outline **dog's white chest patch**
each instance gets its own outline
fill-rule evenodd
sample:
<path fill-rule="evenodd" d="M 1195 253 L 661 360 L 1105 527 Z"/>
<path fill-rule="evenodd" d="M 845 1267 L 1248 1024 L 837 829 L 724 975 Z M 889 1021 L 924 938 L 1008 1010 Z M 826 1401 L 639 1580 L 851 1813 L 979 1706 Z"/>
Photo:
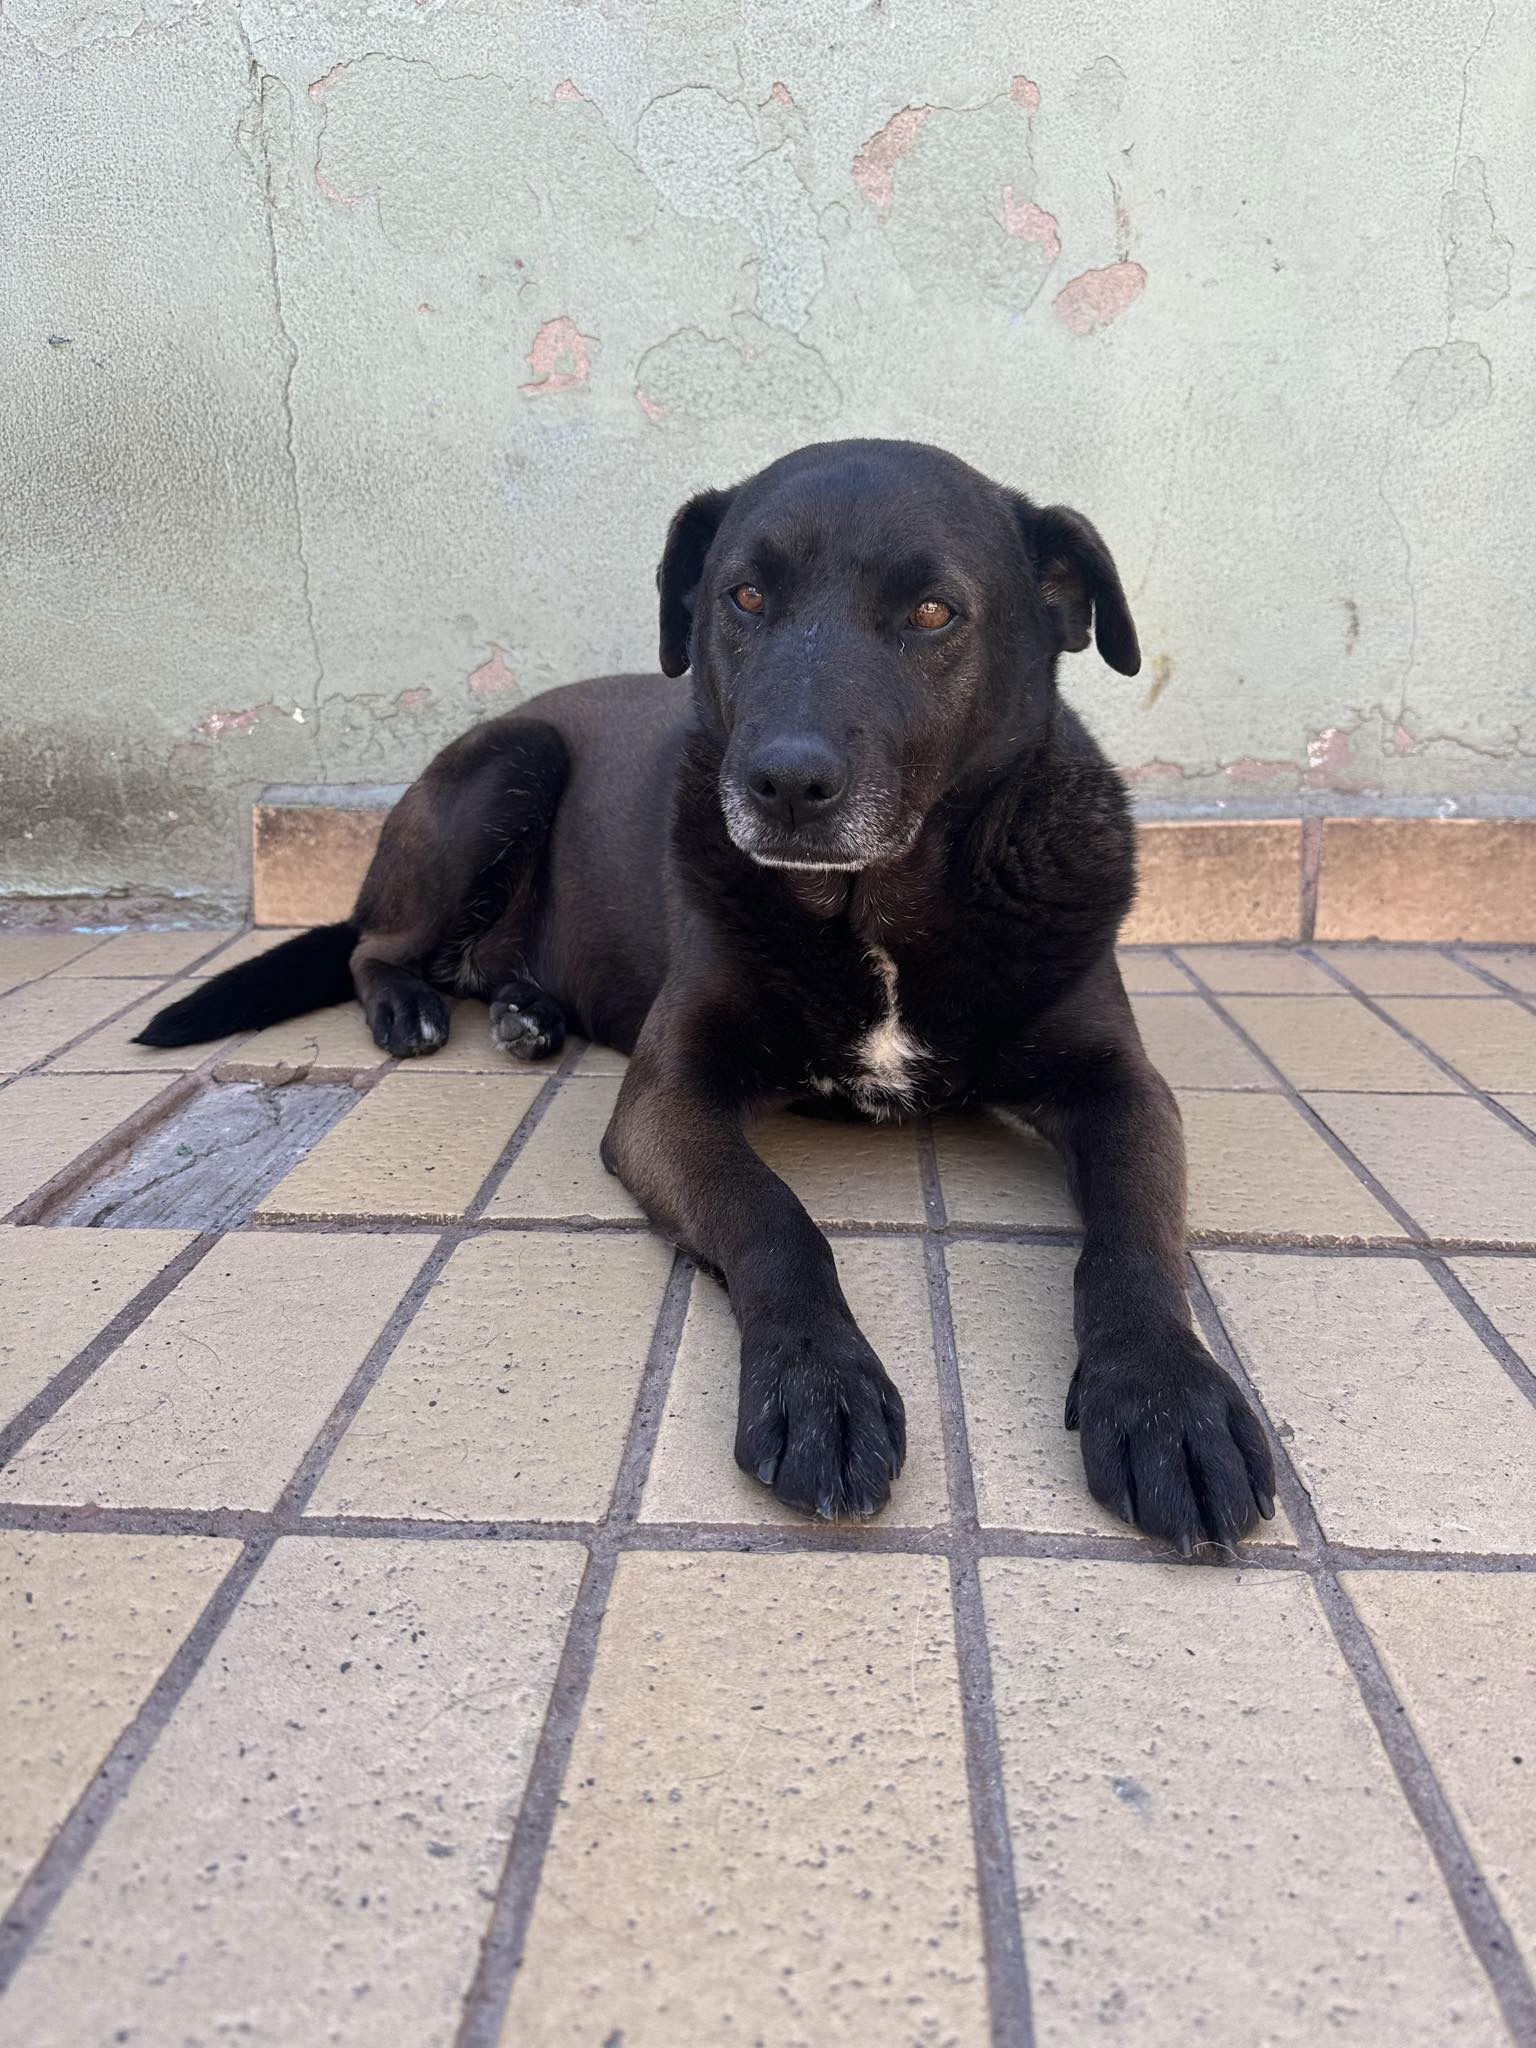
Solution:
<path fill-rule="evenodd" d="M 922 1043 L 908 1030 L 900 1014 L 896 963 L 882 947 L 870 946 L 867 956 L 883 987 L 884 1010 L 858 1042 L 853 1053 L 854 1071 L 845 1087 L 860 1107 L 870 1114 L 892 1113 L 911 1106 L 918 1096 L 922 1068 L 929 1055 Z"/>

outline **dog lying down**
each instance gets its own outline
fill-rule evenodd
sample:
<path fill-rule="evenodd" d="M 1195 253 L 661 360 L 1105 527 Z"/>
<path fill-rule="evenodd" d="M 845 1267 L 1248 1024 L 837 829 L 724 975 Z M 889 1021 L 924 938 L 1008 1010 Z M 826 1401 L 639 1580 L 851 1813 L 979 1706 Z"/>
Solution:
<path fill-rule="evenodd" d="M 153 1018 L 140 1042 L 176 1046 L 268 1024 L 357 994 L 378 1044 L 395 1056 L 429 1055 L 448 1038 L 450 995 L 488 1000 L 495 1038 L 518 1060 L 553 1056 L 569 1029 L 632 1055 L 601 1154 L 660 1229 L 725 1282 L 742 1337 L 736 1460 L 791 1506 L 828 1517 L 871 1515 L 884 1504 L 906 1449 L 903 1399 L 849 1313 L 826 1237 L 744 1136 L 753 1112 L 785 1090 L 860 1119 L 1004 1105 L 1028 1118 L 1063 1154 L 1086 1231 L 1075 1277 L 1076 1365 L 1065 1400 L 1095 1498 L 1179 1551 L 1235 1541 L 1272 1508 L 1272 1461 L 1253 1411 L 1192 1331 L 1185 1290 L 1184 1159 L 1178 1108 L 1141 1047 L 1112 948 L 1134 890 L 1133 832 L 1122 782 L 1055 689 L 1057 657 L 1089 642 L 1123 675 L 1139 669 L 1137 640 L 1115 565 L 1097 531 L 1075 510 L 1035 505 L 934 447 L 856 440 L 801 449 L 736 487 L 698 494 L 673 517 L 658 574 L 663 676 L 611 676 L 555 689 L 471 730 L 442 751 L 389 815 L 351 920 L 305 933 L 216 978 Z"/>

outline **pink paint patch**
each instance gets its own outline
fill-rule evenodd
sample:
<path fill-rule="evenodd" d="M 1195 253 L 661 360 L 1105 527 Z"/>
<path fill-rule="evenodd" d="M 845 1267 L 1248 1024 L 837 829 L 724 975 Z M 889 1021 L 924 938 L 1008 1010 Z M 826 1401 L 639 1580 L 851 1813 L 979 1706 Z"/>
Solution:
<path fill-rule="evenodd" d="M 537 332 L 526 359 L 535 379 L 519 387 L 525 396 L 548 395 L 574 388 L 587 382 L 590 374 L 590 338 L 581 334 L 568 315 L 543 322 Z"/>
<path fill-rule="evenodd" d="M 553 96 L 554 102 L 585 102 L 587 96 L 568 78 L 558 83 L 554 90 Z"/>
<path fill-rule="evenodd" d="M 1393 736 L 1394 751 L 1399 754 L 1410 753 L 1416 750 L 1417 742 L 1415 735 L 1403 725 L 1399 724 L 1394 727 Z"/>
<path fill-rule="evenodd" d="M 196 729 L 197 734 L 212 739 L 219 739 L 226 731 L 246 731 L 254 725 L 263 706 L 257 706 L 242 710 L 217 710 L 209 714 Z"/>
<path fill-rule="evenodd" d="M 637 388 L 635 392 L 636 400 L 649 420 L 656 424 L 669 419 L 670 414 L 649 397 L 643 390 Z"/>
<path fill-rule="evenodd" d="M 422 314 L 429 313 L 433 310 L 431 306 L 428 302 L 420 302 L 417 307 L 417 311 Z"/>
<path fill-rule="evenodd" d="M 781 82 L 775 82 L 771 89 L 770 97 L 782 107 L 793 107 L 795 102 L 789 89 Z"/>
<path fill-rule="evenodd" d="M 866 144 L 854 159 L 852 173 L 855 182 L 874 206 L 882 220 L 889 214 L 894 198 L 894 168 L 911 153 L 920 128 L 933 110 L 928 107 L 908 107 L 895 114 Z"/>
<path fill-rule="evenodd" d="M 468 679 L 470 689 L 477 694 L 491 694 L 514 690 L 518 686 L 515 675 L 507 663 L 504 650 L 493 642 L 491 657 L 471 673 Z"/>
<path fill-rule="evenodd" d="M 407 709 L 416 709 L 433 695 L 431 687 L 418 687 L 405 690 L 399 693 L 396 700 L 398 706 Z"/>
<path fill-rule="evenodd" d="M 334 202 L 349 205 L 359 204 L 360 195 L 344 195 L 331 185 L 317 166 L 315 172 L 315 182 L 322 194 Z"/>
<path fill-rule="evenodd" d="M 1290 760 L 1267 760 L 1251 756 L 1244 756 L 1222 765 L 1222 773 L 1233 779 L 1250 782 L 1293 777 L 1296 764 Z"/>
<path fill-rule="evenodd" d="M 308 95 L 312 102 L 319 103 L 325 90 L 345 74 L 347 67 L 344 63 L 338 62 L 324 75 L 310 84 L 308 88 Z"/>
<path fill-rule="evenodd" d="M 1120 261 L 1106 267 L 1090 270 L 1071 280 L 1056 296 L 1053 303 L 1057 316 L 1072 333 L 1085 337 L 1097 327 L 1109 325 L 1140 296 L 1147 282 L 1147 273 L 1139 263 Z"/>
<path fill-rule="evenodd" d="M 1010 98 L 1017 104 L 1022 106 L 1032 113 L 1038 110 L 1040 103 L 1040 91 L 1037 83 L 1022 75 L 1016 75 L 1011 80 L 1009 90 Z"/>
<path fill-rule="evenodd" d="M 1014 200 L 1012 186 L 1003 187 L 1003 217 L 1006 230 L 1010 235 L 1035 242 L 1043 248 L 1048 262 L 1054 262 L 1060 254 L 1059 221 L 1053 216 L 1030 201 L 1018 202 Z"/>
<path fill-rule="evenodd" d="M 1156 779 L 1182 779 L 1185 771 L 1177 762 L 1155 759 L 1144 763 L 1123 767 L 1119 771 L 1123 778 L 1129 780 Z"/>

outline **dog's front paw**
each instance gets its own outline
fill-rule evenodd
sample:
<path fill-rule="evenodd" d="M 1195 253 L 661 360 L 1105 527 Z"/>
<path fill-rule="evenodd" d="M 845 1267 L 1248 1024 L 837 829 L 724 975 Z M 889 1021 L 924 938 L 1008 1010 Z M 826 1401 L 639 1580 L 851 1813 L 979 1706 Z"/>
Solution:
<path fill-rule="evenodd" d="M 430 1054 L 447 1042 L 451 1019 L 447 1004 L 439 993 L 424 986 L 418 990 L 387 993 L 376 999 L 368 1010 L 368 1020 L 375 1043 L 396 1058 L 408 1058 Z"/>
<path fill-rule="evenodd" d="M 738 1465 L 765 1483 L 788 1506 L 829 1519 L 871 1516 L 885 1504 L 905 1456 L 906 1432 L 903 1398 L 852 1321 L 831 1315 L 818 1327 L 790 1322 L 753 1323 L 743 1333 L 741 1395 L 735 1450 Z"/>
<path fill-rule="evenodd" d="M 1263 1429 L 1236 1384 L 1215 1363 L 1192 1332 L 1177 1326 L 1100 1345 L 1081 1359 L 1067 1394 L 1066 1427 L 1078 1429 L 1087 1482 L 1092 1495 L 1113 1513 L 1189 1556 L 1199 1544 L 1231 1547 L 1262 1517 L 1273 1516 L 1274 1469 Z"/>
<path fill-rule="evenodd" d="M 490 1028 L 493 1041 L 515 1058 L 527 1061 L 545 1059 L 562 1048 L 566 1031 L 564 1009 L 554 998 L 534 990 L 515 1001 L 496 999 L 490 1003 Z"/>

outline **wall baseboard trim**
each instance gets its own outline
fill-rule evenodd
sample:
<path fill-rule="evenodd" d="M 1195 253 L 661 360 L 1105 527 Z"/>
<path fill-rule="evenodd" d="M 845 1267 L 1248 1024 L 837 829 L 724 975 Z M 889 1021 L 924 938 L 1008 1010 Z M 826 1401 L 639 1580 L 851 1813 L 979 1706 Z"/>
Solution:
<path fill-rule="evenodd" d="M 1414 818 L 1358 815 L 1345 817 L 1139 820 L 1140 896 L 1122 935 L 1123 944 L 1366 940 L 1519 944 L 1536 942 L 1536 818 Z M 394 791 L 339 785 L 265 790 L 253 810 L 253 903 L 258 926 L 291 926 L 330 921 L 349 914 Z"/>

